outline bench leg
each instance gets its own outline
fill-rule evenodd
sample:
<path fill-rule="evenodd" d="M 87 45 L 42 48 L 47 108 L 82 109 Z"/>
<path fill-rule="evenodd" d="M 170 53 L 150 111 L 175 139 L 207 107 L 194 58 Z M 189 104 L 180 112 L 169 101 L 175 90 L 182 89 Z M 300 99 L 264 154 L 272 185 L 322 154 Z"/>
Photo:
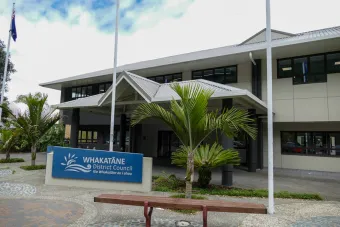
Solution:
<path fill-rule="evenodd" d="M 204 204 L 204 206 L 202 206 L 203 216 L 203 227 L 207 227 L 207 208 Z"/>
<path fill-rule="evenodd" d="M 151 219 L 153 208 L 154 207 L 150 207 L 149 213 L 148 210 L 148 202 L 146 202 L 148 201 L 144 202 L 144 217 L 145 215 L 146 225 L 144 226 L 149 227 L 151 227 Z"/>

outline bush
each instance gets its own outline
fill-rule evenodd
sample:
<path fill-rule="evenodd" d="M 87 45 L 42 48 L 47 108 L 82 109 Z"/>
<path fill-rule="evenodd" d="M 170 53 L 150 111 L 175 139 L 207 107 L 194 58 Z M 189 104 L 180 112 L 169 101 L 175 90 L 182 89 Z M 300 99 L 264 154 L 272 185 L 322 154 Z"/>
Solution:
<path fill-rule="evenodd" d="M 178 179 L 174 174 L 168 175 L 164 173 L 155 180 L 154 181 L 156 188 L 157 186 L 157 191 L 169 191 L 176 190 L 177 188 L 185 186 L 185 181 L 183 180 Z"/>
<path fill-rule="evenodd" d="M 20 166 L 20 168 L 28 171 L 33 170 L 46 169 L 46 165 L 37 165 L 33 166 L 29 165 L 31 166 Z"/>
<path fill-rule="evenodd" d="M 37 150 L 40 152 L 46 152 L 47 150 L 47 146 L 65 146 L 65 127 L 61 124 L 55 124 L 57 125 L 52 126 L 52 128 L 48 130 L 46 134 L 42 137 L 37 147 Z"/>
<path fill-rule="evenodd" d="M 0 159 L 0 163 L 14 163 L 21 162 L 25 162 L 25 160 L 21 158 L 12 158 L 8 159 Z"/>

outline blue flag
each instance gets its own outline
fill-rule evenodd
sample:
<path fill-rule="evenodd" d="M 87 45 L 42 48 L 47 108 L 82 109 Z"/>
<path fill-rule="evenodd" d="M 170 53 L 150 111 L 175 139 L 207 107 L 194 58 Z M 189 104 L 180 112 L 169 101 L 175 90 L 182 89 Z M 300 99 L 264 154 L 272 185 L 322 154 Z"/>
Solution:
<path fill-rule="evenodd" d="M 12 18 L 11 27 L 11 34 L 14 41 L 16 41 L 17 35 L 16 27 L 15 22 L 15 10 L 13 10 Z"/>

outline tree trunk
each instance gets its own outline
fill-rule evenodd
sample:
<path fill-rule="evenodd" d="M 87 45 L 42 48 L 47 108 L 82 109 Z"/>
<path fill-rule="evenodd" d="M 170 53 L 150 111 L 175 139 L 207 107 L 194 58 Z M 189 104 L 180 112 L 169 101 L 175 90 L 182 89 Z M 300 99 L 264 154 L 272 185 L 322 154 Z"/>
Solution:
<path fill-rule="evenodd" d="M 36 154 L 36 145 L 35 144 L 31 146 L 31 166 L 35 166 Z"/>
<path fill-rule="evenodd" d="M 191 199 L 192 195 L 192 184 L 194 180 L 194 153 L 195 152 L 191 151 L 188 153 L 187 166 L 187 172 L 185 180 L 186 180 L 186 193 L 185 197 Z"/>
<path fill-rule="evenodd" d="M 10 151 L 8 151 L 10 150 L 6 151 L 6 160 L 9 160 L 10 158 Z"/>

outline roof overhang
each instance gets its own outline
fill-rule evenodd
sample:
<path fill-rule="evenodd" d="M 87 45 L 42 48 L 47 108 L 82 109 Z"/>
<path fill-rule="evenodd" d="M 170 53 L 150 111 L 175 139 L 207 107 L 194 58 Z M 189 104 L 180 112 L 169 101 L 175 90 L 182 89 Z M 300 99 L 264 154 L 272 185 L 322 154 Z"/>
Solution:
<path fill-rule="evenodd" d="M 151 103 L 167 103 L 173 99 L 178 100 L 179 96 L 171 89 L 171 83 L 160 84 L 145 78 L 129 72 L 124 72 L 117 78 L 116 89 L 116 105 L 136 105 L 144 102 Z M 234 87 L 201 79 L 199 80 L 177 82 L 182 86 L 193 84 L 199 85 L 205 89 L 211 90 L 214 92 L 211 99 L 222 99 L 231 98 L 237 100 L 238 103 L 243 104 L 257 110 L 257 113 L 264 114 L 267 112 L 267 107 L 265 103 L 247 90 L 239 89 Z M 106 93 L 78 99 L 56 105 L 53 107 L 60 109 L 85 108 L 107 108 L 111 103 L 113 87 L 111 86 Z M 136 93 L 139 94 L 142 99 L 137 99 L 126 101 L 120 101 L 119 98 L 128 88 L 127 86 L 131 86 Z"/>
<path fill-rule="evenodd" d="M 267 45 L 265 42 L 256 43 L 228 46 L 205 50 L 183 54 L 135 63 L 119 66 L 117 69 L 118 74 L 124 71 L 131 71 L 140 75 L 145 76 L 142 74 L 149 75 L 158 72 L 165 74 L 169 71 L 169 73 L 183 69 L 186 67 L 191 66 L 192 68 L 199 69 L 201 65 L 205 67 L 204 62 L 208 62 L 214 59 L 221 58 L 225 64 L 232 64 L 238 56 L 249 61 L 248 52 L 263 52 Z M 301 45 L 302 49 L 306 49 L 306 52 L 310 51 L 302 46 L 311 46 L 315 49 L 316 48 L 322 49 L 329 42 L 333 42 L 335 38 L 337 42 L 339 42 L 340 36 L 340 28 L 337 27 L 326 31 L 312 32 L 295 35 L 287 38 L 277 39 L 272 41 L 273 54 L 273 58 L 276 50 L 281 50 L 291 46 L 295 48 Z M 113 68 L 103 70 L 66 78 L 40 84 L 40 86 L 59 90 L 63 87 L 67 87 L 108 81 L 112 81 Z M 339 45 L 332 45 L 333 49 Z M 315 45 L 317 41 L 321 45 Z M 305 54 L 303 50 L 301 54 Z"/>

